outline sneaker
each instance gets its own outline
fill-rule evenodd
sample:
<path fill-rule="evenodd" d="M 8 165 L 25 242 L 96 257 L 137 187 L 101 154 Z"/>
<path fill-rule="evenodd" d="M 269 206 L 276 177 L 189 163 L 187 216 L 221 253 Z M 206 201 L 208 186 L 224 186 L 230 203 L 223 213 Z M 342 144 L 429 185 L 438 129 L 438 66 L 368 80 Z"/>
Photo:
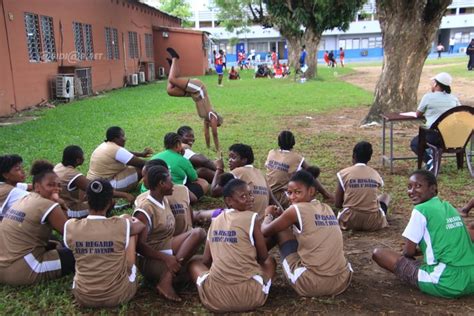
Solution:
<path fill-rule="evenodd" d="M 172 60 L 170 58 L 166 58 L 166 59 L 170 66 L 172 65 Z"/>
<path fill-rule="evenodd" d="M 168 53 L 169 53 L 172 58 L 175 58 L 179 59 L 179 55 L 177 53 L 173 48 L 169 47 L 166 49 Z"/>

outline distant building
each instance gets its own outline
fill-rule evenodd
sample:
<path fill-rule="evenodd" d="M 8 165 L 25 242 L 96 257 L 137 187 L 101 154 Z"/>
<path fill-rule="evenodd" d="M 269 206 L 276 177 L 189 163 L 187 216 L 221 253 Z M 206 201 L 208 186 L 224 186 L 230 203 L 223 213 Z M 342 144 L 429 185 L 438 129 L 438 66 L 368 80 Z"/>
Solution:
<path fill-rule="evenodd" d="M 232 62 L 236 60 L 237 51 L 244 49 L 247 53 L 253 50 L 260 55 L 261 60 L 265 60 L 269 52 L 275 49 L 282 60 L 287 58 L 287 49 L 285 40 L 276 29 L 265 29 L 258 25 L 251 26 L 248 31 L 239 34 L 227 32 L 220 24 L 218 18 L 218 10 L 212 0 L 189 0 L 194 6 L 194 14 L 191 20 L 195 25 L 195 29 L 203 30 L 209 32 L 218 49 L 226 50 L 228 61 Z M 383 55 L 381 30 L 379 23 L 376 19 L 376 9 L 375 0 L 369 0 L 356 15 L 348 30 L 344 32 L 337 29 L 324 32 L 319 47 L 318 59 L 322 57 L 325 50 L 338 50 L 343 46 L 346 58 L 363 57 L 379 57 Z M 455 38 L 454 53 L 462 52 L 474 36 L 474 0 L 453 0 L 444 16 L 433 47 L 440 41 L 447 49 L 451 37 Z M 229 40 L 235 38 L 240 39 L 236 45 L 230 45 Z"/>
<path fill-rule="evenodd" d="M 168 70 L 166 47 L 171 46 L 181 50 L 184 57 L 181 65 L 182 75 L 203 75 L 207 69 L 208 41 L 206 33 L 201 31 L 181 29 L 181 20 L 135 0 L 54 0 L 42 1 L 20 0 L 0 0 L 0 95 L 0 116 L 8 115 L 57 96 L 57 89 L 73 87 L 75 95 L 89 95 L 93 92 L 123 87 L 128 82 L 132 83 L 136 80 L 152 80 Z M 73 78 L 68 87 L 55 84 L 61 82 L 60 74 Z"/>

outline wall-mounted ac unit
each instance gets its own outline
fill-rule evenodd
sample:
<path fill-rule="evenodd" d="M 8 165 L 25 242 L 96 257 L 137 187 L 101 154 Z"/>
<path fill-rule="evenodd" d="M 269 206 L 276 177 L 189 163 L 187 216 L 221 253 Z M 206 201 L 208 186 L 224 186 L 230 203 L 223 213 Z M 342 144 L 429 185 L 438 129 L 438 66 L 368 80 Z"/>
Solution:
<path fill-rule="evenodd" d="M 167 75 L 165 75 L 165 71 L 164 67 L 159 67 L 158 70 L 158 76 L 159 78 L 163 78 Z"/>
<path fill-rule="evenodd" d="M 133 74 L 129 75 L 128 79 L 128 83 L 129 85 L 134 86 L 138 85 L 138 74 Z"/>
<path fill-rule="evenodd" d="M 74 99 L 74 76 L 72 75 L 58 74 L 56 77 L 56 97 L 59 98 Z"/>
<path fill-rule="evenodd" d="M 145 81 L 145 72 L 139 72 L 138 77 L 139 84 L 140 83 L 144 83 Z"/>
<path fill-rule="evenodd" d="M 150 82 L 155 80 L 155 64 L 153 63 L 147 63 L 146 68 L 146 79 L 149 83 Z"/>

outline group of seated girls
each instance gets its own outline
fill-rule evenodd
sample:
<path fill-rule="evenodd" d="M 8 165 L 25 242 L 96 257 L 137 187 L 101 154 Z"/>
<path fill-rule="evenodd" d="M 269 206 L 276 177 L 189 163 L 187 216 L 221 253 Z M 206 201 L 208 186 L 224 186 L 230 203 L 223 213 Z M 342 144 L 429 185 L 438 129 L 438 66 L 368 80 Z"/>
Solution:
<path fill-rule="evenodd" d="M 137 270 L 167 299 L 179 301 L 178 284 L 190 280 L 195 281 L 202 305 L 214 312 L 249 311 L 265 304 L 276 269 L 276 261 L 267 251 L 278 245 L 283 273 L 289 284 L 298 295 L 309 297 L 340 294 L 347 289 L 351 281 L 352 269 L 344 254 L 342 229 L 376 230 L 387 226 L 388 196 L 375 193 L 384 184 L 379 174 L 367 165 L 372 155 L 372 146 L 366 142 L 359 142 L 353 149 L 353 165 L 337 173 L 338 186 L 335 196 L 327 191 L 318 180 L 320 169 L 311 166 L 301 155 L 293 151 L 295 140 L 291 132 L 283 130 L 278 137 L 279 149 L 270 150 L 265 165 L 266 175 L 253 165 L 254 157 L 252 148 L 244 144 L 234 144 L 229 148 L 228 161 L 230 172 L 225 173 L 223 160 L 219 158 L 212 167 L 204 156 L 191 152 L 194 141 L 191 128 L 184 126 L 175 133 L 168 133 L 164 138 L 165 151 L 146 162 L 139 157 L 151 154 L 150 149 L 138 154 L 124 150 L 125 136 L 120 128 L 108 129 L 106 141 L 92 153 L 89 174 L 85 177 L 75 169 L 84 162 L 84 154 L 78 146 L 69 146 L 64 150 L 62 162 L 55 166 L 45 161 L 35 161 L 31 167 L 32 185 L 26 185 L 21 156 L 12 155 L 0 156 L 0 194 L 3 219 L 0 223 L 0 284 L 21 285 L 54 279 L 75 272 L 72 292 L 80 305 L 94 307 L 114 306 L 129 301 L 137 292 Z M 409 178 L 408 195 L 415 207 L 403 236 L 407 239 L 402 255 L 387 249 L 376 249 L 372 257 L 382 267 L 393 272 L 401 279 L 429 294 L 445 297 L 456 297 L 474 293 L 474 227 L 467 228 L 460 216 L 467 216 L 474 203 L 474 199 L 459 212 L 451 204 L 438 198 L 436 178 L 427 171 L 415 171 Z M 219 210 L 191 211 L 191 200 L 206 192 L 201 184 L 208 182 L 205 177 L 211 182 L 209 194 L 216 197 L 222 196 L 225 205 Z M 133 215 L 109 216 L 114 207 L 114 196 L 134 201 Z M 143 177 L 143 193 L 137 197 L 121 191 L 132 187 L 132 179 Z M 198 219 L 213 217 L 207 234 L 202 228 L 193 228 Z M 328 203 L 344 208 L 337 217 L 331 207 L 315 198 L 318 191 Z M 53 229 L 62 236 L 63 243 L 51 238 Z M 419 253 L 418 246 L 424 257 L 423 262 L 413 259 Z M 205 240 L 204 254 L 196 254 Z M 187 172 L 194 175 L 189 184 Z M 193 168 L 193 157 L 199 168 Z"/>

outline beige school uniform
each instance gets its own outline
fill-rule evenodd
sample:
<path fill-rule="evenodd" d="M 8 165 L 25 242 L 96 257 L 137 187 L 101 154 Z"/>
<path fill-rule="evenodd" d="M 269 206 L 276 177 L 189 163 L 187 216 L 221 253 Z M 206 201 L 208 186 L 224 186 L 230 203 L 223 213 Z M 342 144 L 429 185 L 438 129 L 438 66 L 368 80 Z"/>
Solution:
<path fill-rule="evenodd" d="M 60 180 L 61 184 L 61 189 L 60 196 L 65 202 L 68 208 L 67 214 L 69 218 L 79 218 L 87 216 L 89 214 L 87 201 L 86 203 L 85 198 L 85 193 L 75 186 L 74 181 L 83 174 L 78 171 L 78 170 L 71 166 L 64 166 L 61 162 L 54 167 L 54 171 L 58 176 Z"/>
<path fill-rule="evenodd" d="M 254 196 L 254 206 L 253 211 L 258 213 L 260 217 L 263 218 L 266 207 L 268 207 L 269 203 L 269 187 L 265 177 L 259 169 L 255 168 L 251 165 L 244 165 L 246 166 L 235 168 L 231 172 L 235 177 L 244 181 L 249 185 L 250 189 Z"/>
<path fill-rule="evenodd" d="M 51 200 L 42 198 L 38 193 L 30 193 L 19 200 L 8 210 L 0 224 L 0 283 L 4 284 L 17 285 L 31 284 L 46 280 L 56 279 L 61 276 L 61 264 L 57 250 L 46 251 L 46 247 L 48 243 L 52 228 L 47 221 L 48 215 L 59 205 Z"/>
<path fill-rule="evenodd" d="M 232 210 L 226 210 L 213 220 L 209 229 L 207 240 L 213 260 L 210 270 L 197 278 L 198 291 L 201 301 L 204 306 L 214 312 L 241 312 L 251 310 L 264 305 L 271 285 L 271 280 L 264 280 L 263 273 L 256 259 L 257 253 L 253 237 L 253 231 L 257 216 L 254 212 L 247 211 L 241 212 Z"/>
<path fill-rule="evenodd" d="M 73 285 L 73 293 L 79 305 L 90 307 L 111 307 L 127 302 L 135 295 L 137 288 L 136 265 L 129 266 L 126 259 L 126 252 L 130 239 L 130 223 L 129 219 L 122 217 L 107 218 L 103 216 L 94 216 L 90 215 L 84 219 L 72 219 L 67 221 L 64 227 L 64 235 L 65 245 L 72 250 L 76 261 Z"/>
<path fill-rule="evenodd" d="M 147 219 L 147 225 L 148 233 L 147 242 L 150 247 L 157 251 L 160 251 L 169 255 L 173 255 L 171 244 L 175 228 L 175 220 L 168 201 L 166 197 L 163 199 L 163 203 L 161 203 L 155 199 L 149 194 L 137 207 L 134 212 L 134 216 L 139 213 L 142 213 Z M 166 266 L 163 261 L 152 260 L 141 257 L 139 257 L 138 264 L 139 269 L 144 276 L 148 279 L 155 280 L 159 280 L 160 278 L 166 270 Z"/>
<path fill-rule="evenodd" d="M 290 203 L 286 195 L 287 186 L 291 176 L 297 171 L 301 169 L 304 159 L 302 156 L 294 152 L 286 150 L 277 150 L 273 149 L 268 154 L 265 164 L 266 170 L 267 168 L 266 176 L 269 185 L 275 197 L 284 208 L 289 207 Z"/>
<path fill-rule="evenodd" d="M 186 89 L 187 95 L 191 96 L 196 105 L 197 112 L 199 117 L 209 122 L 213 115 L 218 121 L 218 122 L 222 123 L 222 118 L 216 113 L 211 104 L 209 98 L 207 90 L 204 84 L 200 80 L 196 79 L 189 79 Z"/>
<path fill-rule="evenodd" d="M 343 230 L 351 229 L 355 230 L 374 231 L 388 226 L 385 214 L 382 210 L 379 202 L 377 198 L 379 192 L 379 188 L 383 186 L 383 181 L 380 175 L 372 168 L 362 163 L 358 163 L 350 167 L 344 169 L 337 173 L 338 180 L 344 191 L 343 211 L 339 213 L 338 218 L 340 225 Z"/>
<path fill-rule="evenodd" d="M 186 232 L 192 229 L 192 218 L 190 202 L 189 195 L 189 191 L 187 187 L 183 185 L 173 185 L 173 194 L 167 197 L 170 207 L 175 219 L 175 229 L 174 236 L 176 236 Z M 146 191 L 136 197 L 134 205 L 137 209 L 141 203 L 148 197 L 150 191 Z"/>
<path fill-rule="evenodd" d="M 189 191 L 187 187 L 183 185 L 173 185 L 173 194 L 167 197 L 170 207 L 175 219 L 175 227 L 174 236 L 187 232 L 192 229 L 192 217 L 190 205 Z"/>
<path fill-rule="evenodd" d="M 109 180 L 114 189 L 128 191 L 134 188 L 138 182 L 138 175 L 135 167 L 125 165 L 133 158 L 133 154 L 113 142 L 104 142 L 95 149 L 91 156 L 89 170 L 86 177 L 90 180 L 101 178 Z"/>
<path fill-rule="evenodd" d="M 286 276 L 290 284 L 300 296 L 308 296 L 310 297 L 328 295 L 336 295 L 342 293 L 348 286 L 350 282 L 352 271 L 350 265 L 344 256 L 342 234 L 335 216 L 331 208 L 327 205 L 315 200 L 305 203 L 298 203 L 293 205 L 296 209 L 298 221 L 298 225 L 294 225 L 293 229 L 298 245 L 297 252 L 288 255 L 283 261 L 282 265 Z"/>
<path fill-rule="evenodd" d="M 26 183 L 18 183 L 15 187 L 11 185 L 4 182 L 0 182 L 0 222 L 8 209 L 12 206 L 14 202 L 20 199 L 24 196 L 28 194 L 27 190 L 28 186 Z"/>

